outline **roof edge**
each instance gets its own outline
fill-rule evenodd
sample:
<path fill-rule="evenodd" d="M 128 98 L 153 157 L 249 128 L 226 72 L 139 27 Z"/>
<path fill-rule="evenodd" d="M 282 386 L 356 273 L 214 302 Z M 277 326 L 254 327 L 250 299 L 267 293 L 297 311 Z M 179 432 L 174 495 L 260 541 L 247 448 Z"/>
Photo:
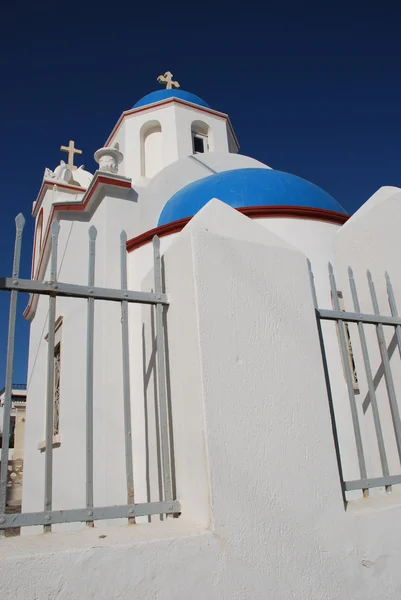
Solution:
<path fill-rule="evenodd" d="M 321 221 L 339 225 L 343 225 L 351 216 L 339 212 L 309 207 L 290 207 L 283 205 L 275 206 L 257 206 L 234 208 L 240 213 L 252 219 L 269 218 L 292 218 Z M 152 241 L 153 237 L 156 235 L 160 238 L 169 235 L 180 232 L 193 217 L 187 217 L 149 230 L 127 241 L 126 246 L 128 253 Z"/>

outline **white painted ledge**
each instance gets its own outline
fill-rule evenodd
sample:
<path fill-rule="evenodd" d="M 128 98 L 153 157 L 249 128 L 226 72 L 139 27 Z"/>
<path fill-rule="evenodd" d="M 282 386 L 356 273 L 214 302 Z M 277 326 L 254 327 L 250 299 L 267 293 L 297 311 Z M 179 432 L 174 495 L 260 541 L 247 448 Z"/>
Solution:
<path fill-rule="evenodd" d="M 84 525 L 80 530 L 42 534 L 24 535 L 6 539 L 4 543 L 0 543 L 0 564 L 7 558 L 21 556 L 40 555 L 44 553 L 65 552 L 102 548 L 114 548 L 118 546 L 131 546 L 156 543 L 165 541 L 204 537 L 213 538 L 213 533 L 180 518 L 178 519 L 168 519 L 162 522 L 146 523 L 131 525 L 124 524 L 114 525 L 100 523 L 91 528 Z"/>

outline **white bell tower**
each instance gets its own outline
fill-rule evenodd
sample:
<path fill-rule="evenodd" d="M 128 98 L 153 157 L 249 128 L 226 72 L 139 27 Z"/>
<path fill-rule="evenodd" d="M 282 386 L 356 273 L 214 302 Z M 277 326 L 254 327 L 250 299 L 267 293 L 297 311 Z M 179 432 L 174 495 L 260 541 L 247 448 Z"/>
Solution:
<path fill-rule="evenodd" d="M 209 152 L 236 153 L 239 147 L 236 137 L 228 116 L 209 107 L 207 103 L 193 94 L 181 90 L 178 82 L 174 81 L 172 73 L 168 71 L 157 78 L 159 83 L 166 84 L 166 88 L 149 94 L 137 102 L 133 108 L 123 113 L 104 146 L 114 146 L 117 142 L 124 158 L 119 170 L 119 174 L 131 178 L 134 184 L 146 185 L 160 171 L 172 163 L 187 156 Z"/>

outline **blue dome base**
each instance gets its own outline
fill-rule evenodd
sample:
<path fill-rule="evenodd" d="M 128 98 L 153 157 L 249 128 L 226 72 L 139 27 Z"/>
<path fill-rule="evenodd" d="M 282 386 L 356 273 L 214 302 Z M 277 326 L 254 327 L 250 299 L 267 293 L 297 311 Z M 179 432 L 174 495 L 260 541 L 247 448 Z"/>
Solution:
<path fill-rule="evenodd" d="M 168 99 L 175 98 L 183 100 L 203 107 L 210 108 L 210 106 L 205 101 L 194 94 L 178 89 L 179 90 L 165 89 L 162 89 L 155 91 L 148 94 L 142 98 L 135 104 L 133 108 L 138 108 Z"/>
<path fill-rule="evenodd" d="M 167 202 L 160 215 L 158 226 L 162 226 L 177 220 L 194 216 L 199 210 L 213 198 L 217 198 L 234 208 L 238 208 L 254 206 L 297 206 L 322 209 L 347 214 L 341 205 L 329 194 L 314 184 L 292 174 L 269 169 L 251 168 L 244 168 L 215 174 L 193 182 L 181 189 Z"/>

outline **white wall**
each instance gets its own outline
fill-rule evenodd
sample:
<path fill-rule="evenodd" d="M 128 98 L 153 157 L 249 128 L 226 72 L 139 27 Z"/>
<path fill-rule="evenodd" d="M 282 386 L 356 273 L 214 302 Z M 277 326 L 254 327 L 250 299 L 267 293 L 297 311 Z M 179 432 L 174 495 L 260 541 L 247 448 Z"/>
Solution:
<path fill-rule="evenodd" d="M 46 238 L 46 234 L 52 209 L 54 204 L 64 202 L 73 204 L 81 201 L 83 197 L 83 194 L 72 193 L 64 190 L 66 188 L 60 189 L 55 185 L 46 189 L 41 205 L 35 220 L 35 228 L 38 221 L 39 215 L 43 208 L 42 238 L 42 248 L 44 247 L 44 243 Z M 35 252 L 35 275 L 40 261 L 41 253 Z"/>
<path fill-rule="evenodd" d="M 303 219 L 283 218 L 271 218 L 254 220 L 259 224 L 300 250 L 305 253 L 312 266 L 319 307 L 333 309 L 328 272 L 328 264 L 334 262 L 333 243 L 337 236 L 341 241 L 336 243 L 336 247 L 341 248 L 341 256 L 346 268 L 350 264 L 349 257 L 353 255 L 355 242 L 359 237 L 355 235 L 351 220 L 343 230 L 335 224 Z M 343 460 L 343 472 L 345 480 L 354 480 L 360 477 L 350 405 L 335 322 L 321 322 L 333 401 L 336 414 L 340 450 Z M 357 359 L 357 371 L 361 381 L 360 393 L 356 395 L 356 399 L 364 440 L 368 473 L 373 476 L 381 476 L 376 437 L 373 427 L 371 410 L 364 412 L 362 403 L 366 397 L 367 391 L 364 379 L 364 369 L 355 326 L 350 324 L 354 354 Z M 372 245 L 370 229 L 376 223 L 373 216 L 369 225 L 364 218 L 361 228 L 367 243 L 362 245 L 361 254 L 364 258 L 364 265 L 372 264 L 372 268 L 380 255 L 381 262 L 390 265 L 392 260 L 397 260 L 398 250 L 387 244 L 388 254 L 381 254 L 382 241 L 379 233 L 376 245 Z M 397 474 L 398 456 L 392 431 L 392 423 L 383 376 L 379 392 L 384 431 L 388 447 L 388 458 L 392 473 Z M 129 259 L 132 265 L 133 286 L 138 285 L 145 273 L 152 265 L 152 246 L 148 244 L 131 253 Z M 209 231 L 225 231 L 225 221 L 231 209 L 221 207 L 218 218 L 207 225 Z M 380 361 L 374 331 L 367 330 L 367 334 L 370 340 L 374 374 L 379 370 Z M 344 292 L 346 308 L 352 310 L 348 283 L 338 278 L 338 289 Z M 162 237 L 162 250 L 166 249 L 180 234 Z M 205 223 L 202 210 L 195 219 L 188 224 L 184 231 L 193 227 L 192 223 Z M 361 497 L 362 491 L 347 492 L 348 500 Z M 369 493 L 372 495 L 382 494 L 384 490 L 380 488 Z M 371 303 L 369 298 L 364 310 L 371 312 Z M 141 389 L 142 381 L 133 384 L 136 389 Z M 236 234 L 239 235 L 243 224 L 241 219 Z M 139 334 L 138 330 L 132 341 L 133 347 Z M 383 209 L 382 215 L 390 215 L 391 211 Z M 398 383 L 398 365 L 396 365 L 395 379 Z M 393 361 L 399 360 L 397 351 L 393 356 Z M 386 314 L 389 314 L 387 296 L 384 300 L 387 306 Z M 398 207 L 397 198 L 393 198 L 394 205 Z M 343 243 L 343 239 L 350 239 L 348 244 Z M 397 239 L 395 234 L 392 238 L 395 244 Z M 379 231 L 385 230 L 384 222 Z M 393 223 L 397 223 L 397 219 L 393 219 Z"/>
<path fill-rule="evenodd" d="M 94 483 L 95 502 L 99 505 L 124 503 L 126 498 L 121 361 L 121 314 L 119 304 L 98 301 L 95 306 L 94 399 L 94 430 L 95 468 Z M 57 316 L 63 316 L 61 364 L 60 415 L 61 445 L 54 449 L 54 484 L 53 505 L 55 509 L 85 506 L 85 412 L 87 309 L 86 300 L 59 298 L 57 302 Z M 92 223 L 99 230 L 96 245 L 96 271 L 95 282 L 97 286 L 120 288 L 120 233 L 135 217 L 137 205 L 129 200 L 106 197 L 97 210 L 90 223 L 62 221 L 59 240 L 58 275 L 60 281 L 86 285 L 88 274 L 88 229 Z M 43 509 L 44 473 L 44 454 L 38 450 L 38 444 L 45 439 L 45 412 L 46 382 L 48 298 L 42 297 L 39 301 L 36 315 L 31 326 L 29 354 L 25 469 L 23 505 L 25 511 L 39 510 Z"/>
<path fill-rule="evenodd" d="M 0 545 L 0 576 L 2 597 L 30 600 L 37 598 L 78 599 L 95 597 L 180 599 L 267 598 L 318 600 L 375 599 L 398 600 L 401 590 L 400 493 L 343 504 L 332 436 L 321 357 L 305 256 L 254 222 L 214 202 L 170 246 L 164 256 L 166 283 L 171 301 L 167 314 L 171 392 L 178 496 L 182 503 L 182 518 L 158 523 L 104 529 L 103 524 L 89 531 L 8 540 Z M 214 223 L 225 222 L 221 234 Z M 208 221 L 214 231 L 206 231 Z"/>

